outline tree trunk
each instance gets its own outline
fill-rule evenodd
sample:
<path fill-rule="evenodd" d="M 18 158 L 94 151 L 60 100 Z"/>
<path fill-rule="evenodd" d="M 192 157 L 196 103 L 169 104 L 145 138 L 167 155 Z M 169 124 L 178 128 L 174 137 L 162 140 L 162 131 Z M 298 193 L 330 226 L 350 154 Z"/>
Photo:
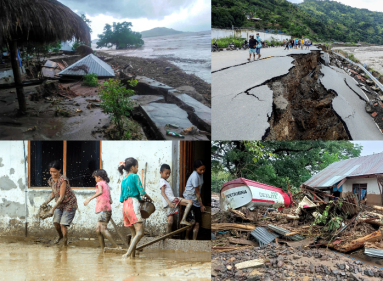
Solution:
<path fill-rule="evenodd" d="M 10 41 L 9 45 L 10 47 L 10 51 L 11 63 L 13 71 L 14 79 L 16 87 L 17 96 L 19 105 L 19 112 L 23 113 L 26 112 L 26 104 L 22 83 L 21 76 L 18 59 L 17 52 L 17 41 Z"/>
<path fill-rule="evenodd" d="M 374 242 L 382 240 L 383 236 L 381 230 L 372 233 L 368 235 L 349 242 L 342 245 L 332 243 L 327 246 L 335 249 L 341 252 L 347 252 L 355 250 L 363 247 L 365 242 Z"/>

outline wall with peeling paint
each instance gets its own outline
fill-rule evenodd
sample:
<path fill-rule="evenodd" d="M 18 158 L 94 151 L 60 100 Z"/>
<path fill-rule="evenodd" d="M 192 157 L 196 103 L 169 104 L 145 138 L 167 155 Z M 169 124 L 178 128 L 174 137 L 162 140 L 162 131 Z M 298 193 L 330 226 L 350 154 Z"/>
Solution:
<path fill-rule="evenodd" d="M 179 176 L 178 172 L 179 142 L 175 141 L 132 141 L 128 142 L 118 141 L 102 141 L 102 168 L 106 170 L 110 179 L 109 185 L 111 189 L 113 218 L 119 227 L 123 228 L 122 205 L 119 201 L 121 189 L 120 185 L 123 178 L 117 170 L 118 163 L 128 157 L 135 157 L 139 163 L 139 177 L 147 162 L 146 181 L 146 190 L 155 202 L 156 212 L 146 221 L 145 226 L 148 231 L 155 235 L 165 232 L 165 224 L 167 219 L 162 207 L 161 193 L 158 185 L 160 164 L 167 163 L 172 167 L 172 174 L 169 180 L 176 195 L 178 191 Z M 23 141 L 0 141 L 0 234 L 21 235 L 24 231 L 25 214 L 24 175 L 24 158 Z M 91 201 L 87 207 L 83 205 L 84 200 L 95 193 L 95 188 L 85 188 L 81 189 L 74 189 L 78 202 L 78 209 L 70 230 L 71 235 L 81 236 L 88 235 L 94 236 L 97 219 L 95 212 L 96 200 Z M 55 234 L 51 217 L 43 221 L 38 221 L 37 214 L 40 205 L 44 202 L 51 192 L 47 185 L 47 189 L 28 188 L 28 230 L 32 235 Z M 28 151 L 28 142 L 25 142 L 26 154 Z"/>

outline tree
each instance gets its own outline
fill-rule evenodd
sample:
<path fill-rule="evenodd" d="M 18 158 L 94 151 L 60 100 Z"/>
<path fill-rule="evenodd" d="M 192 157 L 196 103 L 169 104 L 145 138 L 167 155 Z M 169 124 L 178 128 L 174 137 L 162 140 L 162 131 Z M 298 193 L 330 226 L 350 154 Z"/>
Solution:
<path fill-rule="evenodd" d="M 332 163 L 338 161 L 359 156 L 361 152 L 362 147 L 347 141 L 282 141 L 252 142 L 228 141 L 226 142 L 212 142 L 212 171 L 216 173 L 220 171 L 225 171 L 229 173 L 231 179 L 242 177 L 286 189 L 288 180 L 293 187 L 297 188 L 314 174 L 325 168 Z"/>
<path fill-rule="evenodd" d="M 122 49 L 127 48 L 133 46 L 137 47 L 142 46 L 144 42 L 141 37 L 142 37 L 141 33 L 137 32 L 131 30 L 132 24 L 131 22 L 123 22 L 121 23 L 117 23 L 114 28 L 108 24 L 105 25 L 103 34 L 98 35 L 100 40 L 97 43 L 97 48 L 106 47 L 110 48 L 111 47 L 116 46 L 116 49 Z"/>

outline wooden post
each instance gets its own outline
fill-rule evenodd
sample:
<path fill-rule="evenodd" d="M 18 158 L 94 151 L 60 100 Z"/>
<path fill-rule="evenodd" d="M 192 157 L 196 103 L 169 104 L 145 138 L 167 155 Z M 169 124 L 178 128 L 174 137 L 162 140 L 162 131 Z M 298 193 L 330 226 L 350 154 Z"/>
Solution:
<path fill-rule="evenodd" d="M 355 250 L 363 247 L 365 242 L 374 242 L 382 240 L 383 236 L 381 230 L 372 233 L 364 237 L 359 238 L 342 245 L 332 243 L 327 246 L 335 249 L 341 252 L 347 252 Z"/>
<path fill-rule="evenodd" d="M 121 233 L 119 231 L 117 227 L 117 226 L 112 218 L 110 220 L 120 238 L 126 247 L 129 248 L 129 245 L 128 244 Z"/>
<path fill-rule="evenodd" d="M 20 70 L 19 65 L 17 53 L 17 41 L 10 41 L 9 45 L 10 47 L 10 51 L 11 63 L 13 71 L 14 78 L 16 89 L 19 107 L 19 112 L 23 113 L 26 112 L 26 102 L 23 89 Z"/>

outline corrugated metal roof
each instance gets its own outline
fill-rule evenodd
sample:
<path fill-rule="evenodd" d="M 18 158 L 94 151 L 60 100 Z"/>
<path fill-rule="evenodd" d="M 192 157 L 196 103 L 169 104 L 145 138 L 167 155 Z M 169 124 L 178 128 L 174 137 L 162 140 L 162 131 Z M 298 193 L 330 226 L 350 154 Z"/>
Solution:
<path fill-rule="evenodd" d="M 312 187 L 330 187 L 347 177 L 350 177 L 368 175 L 379 174 L 383 173 L 383 153 L 379 153 L 377 154 L 349 159 L 333 163 L 326 168 L 320 172 L 313 176 L 307 181 L 303 184 Z"/>
<path fill-rule="evenodd" d="M 271 224 L 268 224 L 268 228 L 283 236 L 291 232 L 291 231 L 285 229 Z M 296 235 L 291 236 L 287 237 L 284 238 L 289 239 L 290 239 L 294 241 L 297 241 L 305 239 L 305 237 L 301 235 L 296 234 Z"/>
<path fill-rule="evenodd" d="M 251 234 L 259 243 L 260 246 L 263 246 L 270 243 L 275 240 L 276 237 L 280 237 L 277 234 L 269 232 L 266 227 L 258 227 L 252 231 Z"/>
<path fill-rule="evenodd" d="M 93 73 L 97 74 L 98 77 L 114 77 L 115 75 L 113 70 L 110 65 L 100 59 L 94 55 L 90 54 L 70 66 L 59 73 L 60 75 L 81 76 L 85 75 L 86 73 L 85 71 L 81 69 L 77 70 L 73 70 L 73 68 L 77 66 L 86 65 L 88 68 L 88 72 L 89 74 Z"/>

